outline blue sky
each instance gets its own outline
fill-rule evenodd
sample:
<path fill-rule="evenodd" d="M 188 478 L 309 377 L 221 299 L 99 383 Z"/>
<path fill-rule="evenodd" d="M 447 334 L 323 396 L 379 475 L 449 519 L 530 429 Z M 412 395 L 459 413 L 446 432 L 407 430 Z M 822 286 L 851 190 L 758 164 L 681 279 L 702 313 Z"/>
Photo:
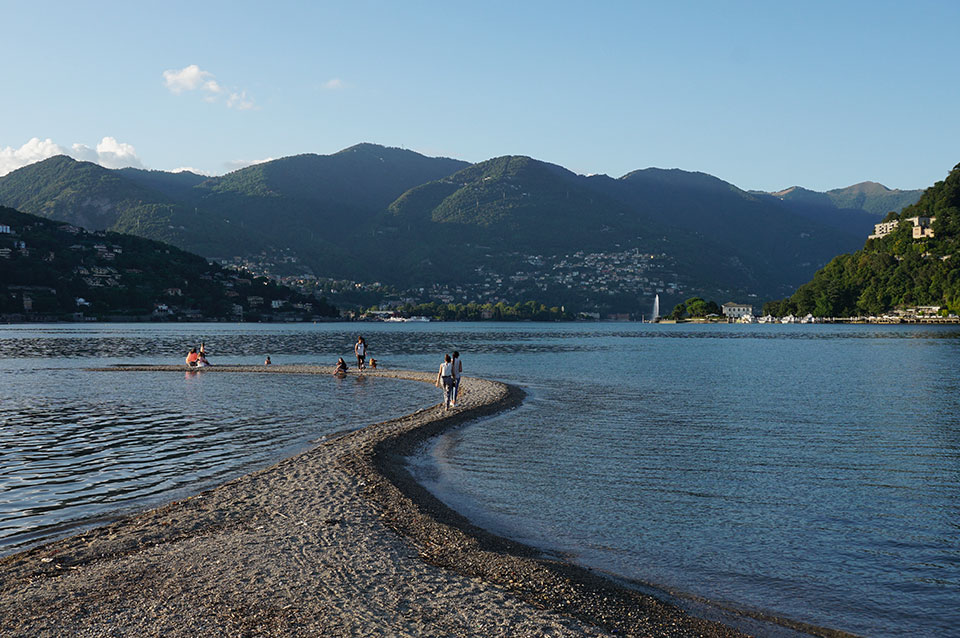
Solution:
<path fill-rule="evenodd" d="M 923 188 L 944 177 L 960 160 L 960 84 L 956 80 L 960 2 L 937 2 L 342 2 L 57 2 L 0 0 L 6 54 L 0 64 L 0 174 L 60 151 L 109 166 L 132 165 L 168 170 L 186 167 L 216 175 L 248 163 L 300 153 L 330 153 L 364 141 L 475 161 L 507 154 L 524 154 L 584 173 L 622 174 L 651 166 L 707 172 L 747 189 L 773 190 L 798 185 L 823 191 L 871 179 L 896 188 Z"/>

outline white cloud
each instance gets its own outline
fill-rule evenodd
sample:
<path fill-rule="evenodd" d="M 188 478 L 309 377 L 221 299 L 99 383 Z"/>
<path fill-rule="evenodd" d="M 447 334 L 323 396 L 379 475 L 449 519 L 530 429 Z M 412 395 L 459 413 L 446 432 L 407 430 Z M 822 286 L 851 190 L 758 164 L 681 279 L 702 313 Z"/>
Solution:
<path fill-rule="evenodd" d="M 54 143 L 51 139 L 42 140 L 35 136 L 19 148 L 8 147 L 0 148 L 0 176 L 27 165 L 58 155 L 67 153 L 66 149 Z"/>
<path fill-rule="evenodd" d="M 177 173 L 188 172 L 203 176 L 210 177 L 214 175 L 214 174 L 208 171 L 203 170 L 192 167 L 186 166 L 182 166 L 170 170 L 169 172 L 173 173 Z"/>
<path fill-rule="evenodd" d="M 132 145 L 121 142 L 112 137 L 104 137 L 94 148 L 81 144 L 74 144 L 68 148 L 55 143 L 49 138 L 44 140 L 34 137 L 19 148 L 7 147 L 0 147 L 0 176 L 33 163 L 58 155 L 67 155 L 81 161 L 89 161 L 108 168 L 136 167 L 141 169 L 143 165 Z"/>
<path fill-rule="evenodd" d="M 339 90 L 345 88 L 344 82 L 339 78 L 332 78 L 326 82 L 321 85 L 323 89 L 328 90 Z"/>
<path fill-rule="evenodd" d="M 198 65 L 192 64 L 180 70 L 167 70 L 163 72 L 166 87 L 175 94 L 201 89 L 208 92 L 216 94 L 221 93 L 222 89 L 216 81 L 212 73 L 201 70 Z"/>
<path fill-rule="evenodd" d="M 118 142 L 114 137 L 104 137 L 95 149 L 79 144 L 74 144 L 69 154 L 75 158 L 96 163 L 107 168 L 119 168 L 130 167 L 143 168 L 143 164 L 137 156 L 135 149 L 132 145 Z"/>
<path fill-rule="evenodd" d="M 231 172 L 254 165 L 271 161 L 276 158 L 269 157 L 261 160 L 235 160 L 224 162 L 227 172 Z"/>
<path fill-rule="evenodd" d="M 225 103 L 228 108 L 239 110 L 249 110 L 257 108 L 252 99 L 248 97 L 245 90 L 233 89 L 228 89 L 219 84 L 212 73 L 201 69 L 198 65 L 193 64 L 178 70 L 171 69 L 163 72 L 163 76 L 166 88 L 176 95 L 191 91 L 200 91 L 203 95 L 203 101 L 210 103 L 217 102 L 220 97 L 226 96 Z"/>
<path fill-rule="evenodd" d="M 247 96 L 245 91 L 241 91 L 240 93 L 231 93 L 227 100 L 227 107 L 239 110 L 250 110 L 256 108 L 255 104 Z"/>

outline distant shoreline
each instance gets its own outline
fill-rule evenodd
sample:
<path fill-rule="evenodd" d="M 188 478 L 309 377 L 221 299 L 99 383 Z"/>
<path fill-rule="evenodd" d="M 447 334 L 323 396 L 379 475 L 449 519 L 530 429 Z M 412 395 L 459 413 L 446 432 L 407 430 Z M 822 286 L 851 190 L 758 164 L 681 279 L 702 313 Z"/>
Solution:
<path fill-rule="evenodd" d="M 223 319 L 198 319 L 186 321 L 152 320 L 132 318 L 122 318 L 98 320 L 70 321 L 55 319 L 41 319 L 17 320 L 0 317 L 0 325 L 63 325 L 128 324 L 173 325 L 206 324 L 261 325 L 341 324 L 390 324 L 394 322 L 372 319 L 322 319 L 299 321 L 280 321 L 242 322 Z M 418 325 L 429 323 L 454 324 L 458 323 L 505 324 L 544 323 L 587 324 L 639 324 L 686 325 L 753 325 L 761 322 L 748 323 L 722 319 L 688 319 L 661 319 L 657 321 L 614 319 L 578 319 L 536 320 L 523 319 L 509 320 L 504 319 L 468 320 L 452 320 L 434 319 L 424 322 L 396 322 Z M 763 325 L 849 324 L 854 325 L 960 325 L 960 316 L 944 317 L 871 317 L 817 318 L 813 321 L 795 321 L 783 322 L 778 318 Z"/>

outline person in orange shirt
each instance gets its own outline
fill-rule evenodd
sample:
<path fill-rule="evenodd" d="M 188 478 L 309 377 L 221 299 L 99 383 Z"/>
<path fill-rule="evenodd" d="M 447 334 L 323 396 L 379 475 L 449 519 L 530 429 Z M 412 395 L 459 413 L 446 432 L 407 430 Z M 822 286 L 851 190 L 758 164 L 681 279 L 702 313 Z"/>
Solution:
<path fill-rule="evenodd" d="M 199 355 L 195 347 L 191 349 L 186 357 L 186 364 L 191 367 L 197 367 L 198 363 Z"/>

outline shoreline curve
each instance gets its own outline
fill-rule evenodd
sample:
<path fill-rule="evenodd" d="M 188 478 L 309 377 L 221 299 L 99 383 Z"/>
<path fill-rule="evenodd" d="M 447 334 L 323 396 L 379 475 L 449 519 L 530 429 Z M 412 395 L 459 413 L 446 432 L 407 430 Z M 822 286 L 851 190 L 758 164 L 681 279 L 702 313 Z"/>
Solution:
<path fill-rule="evenodd" d="M 434 497 L 408 473 L 405 461 L 421 443 L 441 432 L 521 405 L 523 389 L 495 381 L 464 377 L 461 407 L 445 413 L 438 405 L 331 437 L 306 451 L 212 489 L 74 536 L 0 558 L 0 624 L 10 636 L 111 635 L 163 635 L 336 636 L 373 635 L 582 636 L 610 635 L 743 637 L 742 632 L 721 623 L 696 617 L 667 602 L 618 584 L 584 568 L 544 556 L 540 551 L 478 528 Z M 185 367 L 124 365 L 93 370 L 104 372 L 135 371 L 332 374 L 332 367 L 294 365 Z M 434 375 L 412 371 L 370 370 L 364 376 L 432 383 Z M 810 635 L 840 636 L 844 633 L 796 624 L 793 628 Z"/>

